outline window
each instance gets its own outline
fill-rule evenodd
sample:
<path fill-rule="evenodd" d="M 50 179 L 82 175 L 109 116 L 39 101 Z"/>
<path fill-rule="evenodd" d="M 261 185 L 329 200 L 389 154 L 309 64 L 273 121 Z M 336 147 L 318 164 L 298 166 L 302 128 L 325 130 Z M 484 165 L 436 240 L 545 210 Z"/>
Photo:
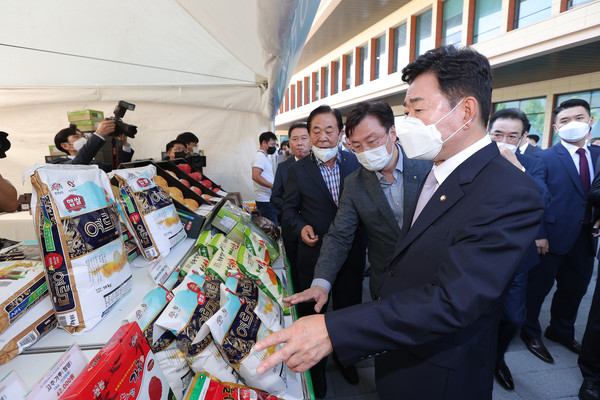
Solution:
<path fill-rule="evenodd" d="M 475 6 L 473 34 L 473 43 L 477 43 L 494 37 L 500 34 L 501 16 L 501 8 L 502 0 L 475 0 Z"/>
<path fill-rule="evenodd" d="M 567 9 L 569 10 L 578 6 L 592 2 L 593 0 L 568 0 L 567 3 Z"/>
<path fill-rule="evenodd" d="M 304 78 L 304 84 L 305 96 L 304 103 L 308 105 L 311 101 L 312 97 L 311 98 L 312 92 L 311 80 L 310 76 Z"/>
<path fill-rule="evenodd" d="M 345 87 L 342 89 L 346 90 L 349 89 L 354 86 L 354 58 L 352 53 L 348 53 L 350 54 L 345 55 L 346 64 L 344 74 L 345 72 Z"/>
<path fill-rule="evenodd" d="M 428 50 L 433 49 L 432 24 L 432 11 L 431 9 L 416 17 L 416 44 L 415 52 L 416 56 L 424 54 Z"/>
<path fill-rule="evenodd" d="M 296 106 L 296 89 L 295 85 L 292 84 L 290 87 L 290 101 L 291 99 L 290 109 L 294 109 Z"/>
<path fill-rule="evenodd" d="M 332 78 L 333 80 L 333 93 L 331 94 L 336 94 L 342 90 L 341 86 L 342 82 L 341 77 L 341 65 L 340 61 L 334 61 L 333 64 Z"/>
<path fill-rule="evenodd" d="M 297 106 L 300 107 L 304 104 L 303 88 L 303 84 L 302 81 L 298 81 L 297 84 Z"/>
<path fill-rule="evenodd" d="M 330 70 L 329 66 L 327 66 L 322 69 L 323 73 L 323 78 L 322 76 L 324 92 L 324 97 L 328 97 L 329 96 L 330 86 L 330 79 L 329 74 Z"/>
<path fill-rule="evenodd" d="M 406 24 L 403 24 L 398 27 L 394 29 L 393 63 L 392 72 L 397 72 L 401 70 L 408 62 L 409 53 L 409 49 L 406 42 L 407 41 Z"/>
<path fill-rule="evenodd" d="M 314 84 L 314 90 L 313 99 L 315 100 L 319 100 L 320 98 L 320 74 L 319 72 L 315 72 L 314 74 L 313 72 Z"/>
<path fill-rule="evenodd" d="M 531 126 L 529 133 L 537 135 L 541 138 L 544 130 L 544 122 L 546 103 L 546 98 L 544 97 L 527 99 L 496 103 L 495 106 L 494 111 L 509 108 L 517 108 L 524 112 L 527 116 Z"/>
<path fill-rule="evenodd" d="M 385 74 L 384 69 L 387 65 L 387 58 L 385 55 L 385 34 L 375 39 L 374 62 L 374 73 L 373 75 L 374 79 L 378 79 Z"/>
<path fill-rule="evenodd" d="M 360 85 L 364 83 L 364 79 L 365 71 L 367 71 L 369 67 L 368 50 L 367 46 L 366 45 L 359 48 L 358 51 L 357 57 L 359 58 L 358 71 L 358 84 Z"/>
<path fill-rule="evenodd" d="M 551 15 L 551 10 L 552 0 L 515 0 L 515 12 L 514 27 L 515 29 L 520 28 L 550 17 Z"/>
<path fill-rule="evenodd" d="M 441 34 L 442 32 L 441 43 L 443 45 L 457 45 L 461 43 L 462 27 L 462 18 L 463 14 L 462 10 L 463 4 L 463 0 L 446 0 L 443 4 L 443 13 Z"/>
<path fill-rule="evenodd" d="M 595 90 L 571 93 L 560 95 L 556 97 L 556 102 L 555 106 L 559 106 L 563 101 L 574 98 L 585 100 L 590 104 L 590 111 L 591 115 L 594 119 L 591 134 L 591 138 L 600 137 L 600 126 L 599 122 L 600 118 L 600 89 Z M 560 141 L 560 137 L 553 130 L 552 141 L 552 145 Z"/>

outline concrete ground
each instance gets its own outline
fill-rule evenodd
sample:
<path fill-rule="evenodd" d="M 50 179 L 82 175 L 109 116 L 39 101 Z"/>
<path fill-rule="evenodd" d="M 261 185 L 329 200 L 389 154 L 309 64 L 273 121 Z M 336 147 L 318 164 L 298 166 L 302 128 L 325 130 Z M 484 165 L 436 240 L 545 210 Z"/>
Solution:
<path fill-rule="evenodd" d="M 577 365 L 577 355 L 571 352 L 562 346 L 546 339 L 544 342 L 555 360 L 553 364 L 544 363 L 528 351 L 518 336 L 511 344 L 505 356 L 505 360 L 511 371 L 515 382 L 515 391 L 506 391 L 494 381 L 493 400 L 539 400 L 562 399 L 578 400 L 577 396 L 582 380 L 581 374 Z M 357 364 L 360 380 L 359 385 L 350 385 L 345 381 L 336 365 L 328 359 L 327 370 L 328 393 L 325 399 L 336 400 L 378 400 L 375 387 L 373 359 L 368 359 Z M 595 271 L 587 292 L 581 304 L 576 324 L 576 339 L 580 342 L 583 336 L 597 275 L 598 269 L 595 265 Z M 540 317 L 540 322 L 543 330 L 549 323 L 550 315 L 550 304 L 554 288 L 543 305 Z M 368 279 L 365 279 L 364 293 L 368 293 Z"/>

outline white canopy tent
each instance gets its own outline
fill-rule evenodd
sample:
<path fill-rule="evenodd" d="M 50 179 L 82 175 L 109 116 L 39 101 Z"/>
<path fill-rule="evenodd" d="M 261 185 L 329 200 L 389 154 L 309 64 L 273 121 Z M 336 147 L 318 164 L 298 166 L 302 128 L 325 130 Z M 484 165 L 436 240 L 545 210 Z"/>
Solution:
<path fill-rule="evenodd" d="M 0 7 L 0 129 L 9 133 L 12 147 L 0 164 L 0 174 L 12 181 L 22 193 L 29 191 L 28 183 L 20 187 L 20 175 L 28 165 L 42 161 L 56 132 L 67 126 L 67 111 L 89 108 L 103 111 L 109 117 L 118 99 L 136 103 L 136 111 L 126 114 L 124 121 L 138 126 L 138 134 L 131 142 L 136 152 L 134 158 L 157 158 L 168 142 L 181 132 L 190 131 L 198 135 L 207 159 L 206 174 L 229 190 L 240 190 L 245 199 L 254 199 L 249 165 L 257 147 L 259 133 L 273 128 L 273 120 L 295 66 L 318 6 L 320 0 L 228 0 L 219 2 L 191 0 L 105 0 L 101 2 L 89 0 L 61 0 L 54 2 L 39 0 L 5 0 Z"/>

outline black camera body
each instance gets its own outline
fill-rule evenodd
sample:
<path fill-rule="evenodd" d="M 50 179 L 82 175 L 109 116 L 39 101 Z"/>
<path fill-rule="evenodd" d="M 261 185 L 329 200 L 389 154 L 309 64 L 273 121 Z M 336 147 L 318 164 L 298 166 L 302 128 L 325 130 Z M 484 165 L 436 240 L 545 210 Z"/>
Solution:
<path fill-rule="evenodd" d="M 121 121 L 127 110 L 135 111 L 135 104 L 120 100 L 114 110 L 114 116 L 108 119 L 115 121 L 115 130 L 112 136 L 119 136 L 125 134 L 127 137 L 134 138 L 137 132 L 137 126 L 131 125 Z"/>
<path fill-rule="evenodd" d="M 0 132 L 0 158 L 5 158 L 6 156 L 6 151 L 10 150 L 11 144 L 10 142 L 7 138 L 8 134 L 5 132 Z"/>

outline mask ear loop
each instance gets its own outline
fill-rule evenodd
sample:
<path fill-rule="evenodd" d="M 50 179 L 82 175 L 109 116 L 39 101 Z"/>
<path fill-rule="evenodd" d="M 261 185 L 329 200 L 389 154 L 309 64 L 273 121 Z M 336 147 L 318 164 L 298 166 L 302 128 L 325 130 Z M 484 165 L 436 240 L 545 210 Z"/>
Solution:
<path fill-rule="evenodd" d="M 465 98 L 463 98 L 460 102 L 456 104 L 452 110 L 451 110 L 439 120 L 434 124 L 432 125 L 436 125 L 444 119 L 449 115 L 463 102 Z M 466 123 L 465 124 L 466 126 Z M 463 126 L 464 128 L 464 125 Z M 461 128 L 462 130 L 462 127 Z"/>

